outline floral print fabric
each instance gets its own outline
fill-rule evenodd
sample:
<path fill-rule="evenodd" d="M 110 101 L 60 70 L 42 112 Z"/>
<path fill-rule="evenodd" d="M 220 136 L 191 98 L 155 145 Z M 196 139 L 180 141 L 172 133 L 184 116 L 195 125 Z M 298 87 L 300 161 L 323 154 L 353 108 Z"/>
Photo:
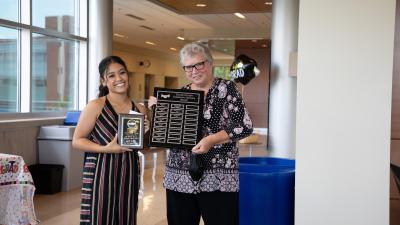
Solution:
<path fill-rule="evenodd" d="M 33 183 L 32 177 L 22 157 L 14 155 L 4 154 L 0 154 L 0 224 L 11 224 L 15 225 L 38 224 L 34 210 L 33 202 L 33 198 L 35 190 Z"/>
<path fill-rule="evenodd" d="M 215 78 L 211 87 L 205 97 L 203 112 L 203 137 L 225 130 L 231 139 L 228 143 L 215 145 L 210 149 L 208 153 L 201 155 L 205 168 L 203 176 L 199 181 L 193 181 L 188 173 L 191 149 L 171 149 L 169 155 L 166 165 L 166 171 L 164 179 L 164 187 L 170 190 L 186 193 L 193 193 L 219 191 L 226 192 L 237 192 L 239 189 L 239 175 L 238 171 L 239 161 L 239 153 L 237 141 L 251 134 L 253 130 L 252 122 L 241 96 L 234 82 Z M 190 84 L 183 87 L 183 89 L 190 89 Z"/>

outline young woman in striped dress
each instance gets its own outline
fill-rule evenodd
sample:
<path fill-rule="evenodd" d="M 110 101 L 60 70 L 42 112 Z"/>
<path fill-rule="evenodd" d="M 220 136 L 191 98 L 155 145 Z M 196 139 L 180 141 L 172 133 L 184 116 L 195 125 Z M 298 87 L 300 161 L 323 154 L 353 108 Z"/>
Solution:
<path fill-rule="evenodd" d="M 127 68 L 123 60 L 116 56 L 109 56 L 102 60 L 99 65 L 100 80 L 99 95 L 98 99 L 91 101 L 82 112 L 75 131 L 72 144 L 74 148 L 85 152 L 83 175 L 83 183 L 81 197 L 81 203 L 80 224 L 125 225 L 135 225 L 137 210 L 139 182 L 138 155 L 137 151 L 122 147 L 117 143 L 118 113 L 129 113 L 129 111 L 138 109 L 128 96 L 129 85 Z"/>

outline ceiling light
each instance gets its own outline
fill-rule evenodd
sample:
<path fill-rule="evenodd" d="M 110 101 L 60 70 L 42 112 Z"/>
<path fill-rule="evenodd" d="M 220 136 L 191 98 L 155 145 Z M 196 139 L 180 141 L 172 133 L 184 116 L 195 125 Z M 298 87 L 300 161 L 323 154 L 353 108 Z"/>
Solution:
<path fill-rule="evenodd" d="M 198 3 L 200 4 L 196 4 L 196 7 L 206 7 L 208 5 L 204 4 Z"/>
<path fill-rule="evenodd" d="M 272 5 L 272 2 L 265 2 L 266 5 Z"/>
<path fill-rule="evenodd" d="M 253 43 L 256 43 L 257 41 L 258 40 L 255 39 L 251 40 Z"/>
<path fill-rule="evenodd" d="M 121 34 L 115 33 L 114 32 L 114 36 L 118 37 L 123 38 L 126 36 Z"/>
<path fill-rule="evenodd" d="M 177 50 L 176 48 L 170 47 L 170 50 L 174 51 L 178 51 Z"/>
<path fill-rule="evenodd" d="M 268 46 L 265 44 L 260 45 L 264 48 Z"/>
<path fill-rule="evenodd" d="M 242 19 L 245 19 L 245 16 L 243 14 L 239 13 L 234 13 L 234 15 Z"/>
<path fill-rule="evenodd" d="M 185 40 L 186 39 L 180 36 L 178 36 L 177 39 L 181 40 Z"/>
<path fill-rule="evenodd" d="M 148 41 L 147 41 L 144 43 L 151 45 L 157 45 L 155 43 Z"/>

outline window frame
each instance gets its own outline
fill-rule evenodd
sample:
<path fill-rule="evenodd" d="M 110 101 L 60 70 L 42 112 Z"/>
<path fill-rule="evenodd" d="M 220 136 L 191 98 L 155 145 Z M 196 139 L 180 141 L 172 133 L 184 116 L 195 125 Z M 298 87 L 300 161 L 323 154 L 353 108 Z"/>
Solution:
<path fill-rule="evenodd" d="M 40 117 L 56 116 L 65 115 L 65 112 L 71 110 L 81 110 L 86 105 L 87 97 L 87 82 L 88 42 L 88 0 L 74 0 L 76 8 L 75 15 L 79 21 L 79 35 L 72 34 L 38 27 L 32 25 L 32 0 L 18 0 L 18 22 L 8 20 L 0 18 L 0 26 L 18 30 L 17 59 L 17 112 L 4 113 L 0 113 L 0 120 L 6 119 Z M 74 61 L 77 68 L 77 73 L 75 73 L 74 99 L 73 109 L 66 110 L 39 112 L 32 112 L 32 92 L 31 88 L 32 74 L 32 36 L 34 33 L 60 39 L 75 41 L 78 43 L 78 49 Z"/>

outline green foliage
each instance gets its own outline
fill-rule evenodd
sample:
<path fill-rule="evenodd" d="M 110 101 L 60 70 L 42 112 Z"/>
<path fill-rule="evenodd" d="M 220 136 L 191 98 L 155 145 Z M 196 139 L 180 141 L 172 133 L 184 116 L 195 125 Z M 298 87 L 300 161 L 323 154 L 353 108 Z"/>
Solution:
<path fill-rule="evenodd" d="M 222 79 L 229 80 L 231 79 L 230 72 L 230 66 L 214 66 L 213 68 L 213 72 L 214 76 Z"/>

